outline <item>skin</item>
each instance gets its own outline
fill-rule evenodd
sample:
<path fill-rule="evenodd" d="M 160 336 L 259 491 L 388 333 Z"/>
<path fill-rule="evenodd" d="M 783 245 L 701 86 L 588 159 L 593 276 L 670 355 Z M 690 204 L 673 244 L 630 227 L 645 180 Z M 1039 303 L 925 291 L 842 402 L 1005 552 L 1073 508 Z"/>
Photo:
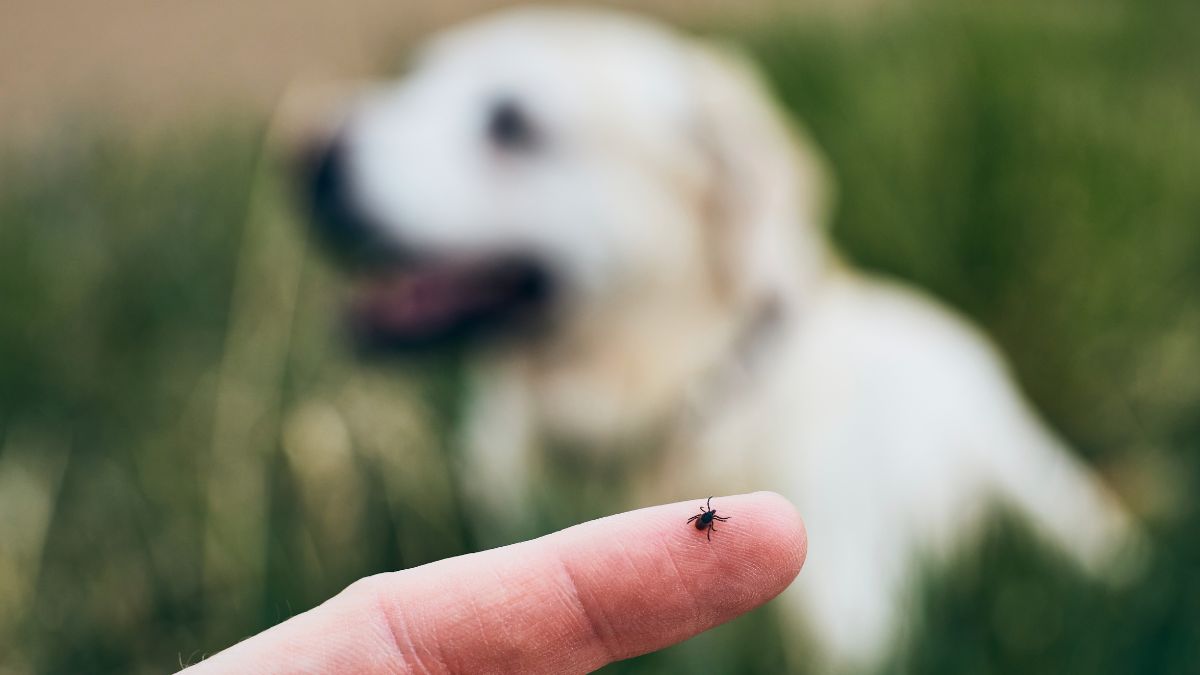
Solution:
<path fill-rule="evenodd" d="M 772 599 L 796 577 L 806 557 L 807 537 L 795 507 L 776 493 L 758 493 L 718 498 L 723 512 L 736 513 L 738 521 L 723 529 L 720 541 L 709 542 L 684 520 L 696 507 L 693 501 L 657 506 L 602 518 L 526 542 L 360 580 L 321 605 L 280 624 L 188 669 L 186 673 L 397 673 L 500 672 L 551 673 L 588 672 L 609 663 L 667 647 L 730 620 Z"/>

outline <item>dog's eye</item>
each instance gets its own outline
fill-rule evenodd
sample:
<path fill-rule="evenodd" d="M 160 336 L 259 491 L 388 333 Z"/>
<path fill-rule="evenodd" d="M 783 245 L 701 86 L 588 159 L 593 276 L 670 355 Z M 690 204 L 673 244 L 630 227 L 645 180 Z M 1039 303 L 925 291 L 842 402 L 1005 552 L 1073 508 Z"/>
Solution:
<path fill-rule="evenodd" d="M 490 140 L 496 147 L 507 150 L 525 151 L 533 149 L 538 143 L 537 133 L 525 112 L 514 102 L 510 100 L 501 100 L 494 105 L 490 112 L 487 124 L 487 134 Z"/>

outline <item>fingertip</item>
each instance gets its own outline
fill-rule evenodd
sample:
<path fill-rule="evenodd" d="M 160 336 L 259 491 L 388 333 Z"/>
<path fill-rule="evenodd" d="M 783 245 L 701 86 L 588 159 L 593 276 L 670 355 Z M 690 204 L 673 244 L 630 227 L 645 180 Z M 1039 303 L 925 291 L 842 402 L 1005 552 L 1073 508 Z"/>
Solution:
<path fill-rule="evenodd" d="M 802 567 L 807 549 L 807 540 L 803 523 L 795 507 L 779 494 L 772 492 L 757 492 L 745 494 L 712 497 L 711 507 L 728 520 L 718 523 L 712 533 L 701 532 L 692 524 L 685 524 L 683 518 L 697 513 L 696 502 L 705 507 L 707 497 L 654 508 L 658 516 L 664 518 L 658 525 L 669 529 L 668 544 L 674 564 L 693 591 L 701 598 L 708 617 L 720 617 L 718 623 L 765 603 L 784 591 L 794 580 Z M 709 583 L 719 578 L 720 584 Z"/>
<path fill-rule="evenodd" d="M 762 500 L 764 509 L 775 517 L 768 522 L 775 529 L 770 535 L 777 543 L 781 559 L 786 561 L 793 577 L 799 573 L 806 559 L 808 544 L 807 530 L 799 512 L 792 502 L 778 493 L 771 491 L 759 491 L 751 495 Z"/>
<path fill-rule="evenodd" d="M 785 590 L 798 575 L 805 561 L 807 550 L 807 534 L 801 516 L 793 504 L 780 494 L 769 490 L 727 497 L 722 501 L 729 515 L 740 515 L 742 521 L 736 531 L 729 532 L 745 539 L 738 544 L 739 553 L 757 569 L 758 578 L 754 579 L 760 593 L 765 593 L 764 602 Z"/>

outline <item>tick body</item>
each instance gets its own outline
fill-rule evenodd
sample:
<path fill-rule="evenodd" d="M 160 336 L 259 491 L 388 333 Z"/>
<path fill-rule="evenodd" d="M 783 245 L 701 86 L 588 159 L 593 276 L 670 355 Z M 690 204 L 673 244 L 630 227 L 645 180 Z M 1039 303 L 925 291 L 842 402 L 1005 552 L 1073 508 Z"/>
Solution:
<path fill-rule="evenodd" d="M 717 515 L 717 511 L 711 508 L 711 502 L 712 496 L 707 499 L 706 506 L 699 506 L 701 513 L 693 516 L 686 521 L 691 524 L 694 521 L 696 529 L 701 530 L 707 530 L 706 537 L 711 542 L 711 534 L 715 529 L 715 521 L 726 521 L 730 517 L 722 517 Z"/>

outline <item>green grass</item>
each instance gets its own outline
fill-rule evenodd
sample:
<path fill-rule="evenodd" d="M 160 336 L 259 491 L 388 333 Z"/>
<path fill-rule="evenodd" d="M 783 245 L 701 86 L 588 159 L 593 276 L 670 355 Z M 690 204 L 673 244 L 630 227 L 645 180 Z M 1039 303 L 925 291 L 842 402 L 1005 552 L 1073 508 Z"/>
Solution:
<path fill-rule="evenodd" d="M 335 328 L 337 282 L 305 247 L 282 206 L 277 170 L 259 156 L 260 127 L 215 124 L 139 145 L 94 132 L 0 157 L 0 672 L 163 672 L 311 607 L 362 575 L 428 562 L 469 549 L 443 430 L 454 422 L 455 364 L 360 364 L 348 355 Z M 1200 6 L 1184 1 L 1018 2 L 918 4 L 852 22 L 785 19 L 738 37 L 763 64 L 783 101 L 805 121 L 833 161 L 840 194 L 833 237 L 861 265 L 917 282 L 980 322 L 1005 350 L 1028 393 L 1069 441 L 1100 468 L 1146 521 L 1158 548 L 1147 575 L 1130 588 L 1107 591 L 1077 577 L 1006 520 L 950 570 L 929 570 L 916 648 L 891 670 L 926 673 L 1188 672 L 1200 658 L 1200 519 L 1193 497 L 1200 474 L 1200 64 Z M 679 646 L 611 668 L 609 672 L 777 672 L 782 654 L 769 608 Z"/>

